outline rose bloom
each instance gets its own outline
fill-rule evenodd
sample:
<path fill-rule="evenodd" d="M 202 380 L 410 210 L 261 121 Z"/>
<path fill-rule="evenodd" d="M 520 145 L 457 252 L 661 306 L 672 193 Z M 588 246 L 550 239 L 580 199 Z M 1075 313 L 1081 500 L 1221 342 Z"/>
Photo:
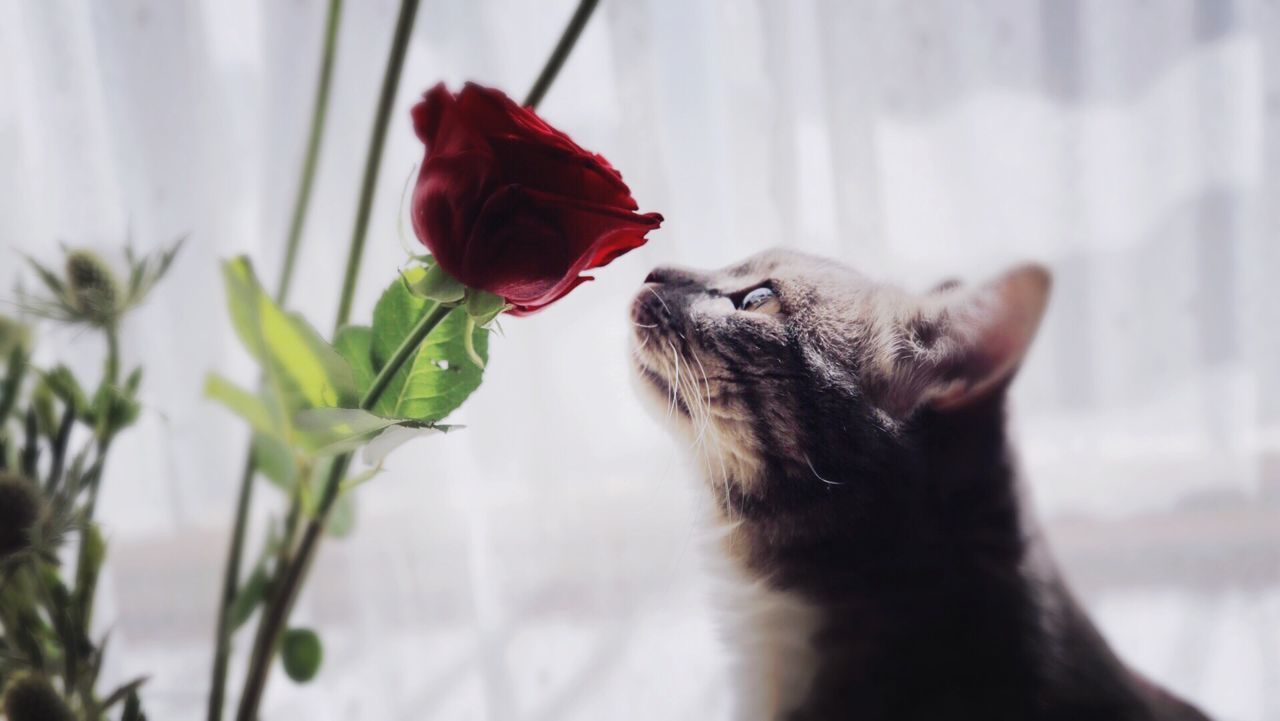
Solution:
<path fill-rule="evenodd" d="M 510 312 L 520 316 L 540 310 L 590 278 L 580 273 L 603 265 L 646 242 L 645 234 L 659 226 L 663 217 L 656 213 L 637 214 L 637 206 L 621 176 L 604 158 L 586 150 L 499 91 L 469 83 L 456 95 L 439 83 L 411 110 L 416 133 L 427 147 L 412 199 L 412 222 L 417 235 L 445 271 L 467 286 L 500 295 L 512 306 Z"/>

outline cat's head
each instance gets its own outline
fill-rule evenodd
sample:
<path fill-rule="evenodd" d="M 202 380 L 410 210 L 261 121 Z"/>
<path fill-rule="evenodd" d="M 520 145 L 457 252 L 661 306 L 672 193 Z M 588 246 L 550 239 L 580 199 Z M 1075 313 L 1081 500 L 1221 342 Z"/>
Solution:
<path fill-rule="evenodd" d="M 946 283 L 927 293 L 915 294 L 873 280 L 835 261 L 776 249 L 721 270 L 705 272 L 665 267 L 654 269 L 630 306 L 635 338 L 635 368 L 647 392 L 666 408 L 666 417 L 694 441 L 711 480 L 723 491 L 727 508 L 740 508 L 765 495 L 822 492 L 824 486 L 856 484 L 858 474 L 899 463 L 922 414 L 955 413 L 1000 396 L 1027 350 L 1045 309 L 1050 283 L 1048 272 L 1034 264 L 1017 267 L 976 288 Z"/>

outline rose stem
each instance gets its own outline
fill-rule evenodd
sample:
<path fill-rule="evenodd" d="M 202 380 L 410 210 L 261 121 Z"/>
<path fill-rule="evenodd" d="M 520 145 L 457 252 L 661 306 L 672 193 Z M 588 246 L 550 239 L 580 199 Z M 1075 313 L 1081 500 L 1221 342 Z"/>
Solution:
<path fill-rule="evenodd" d="M 283 575 L 275 585 L 269 605 L 263 612 L 237 717 L 238 721 L 254 721 L 279 639 L 312 561 L 328 520 L 329 513 L 339 494 L 340 486 L 351 459 L 350 453 L 337 457 L 333 462 L 314 515 L 307 523 L 299 545 Z M 426 337 L 455 308 L 438 303 L 420 319 L 375 378 L 361 400 L 360 407 L 365 410 L 371 409 L 396 374 L 413 355 Z"/>
<path fill-rule="evenodd" d="M 351 459 L 350 453 L 335 458 L 324 487 L 315 517 L 309 520 L 301 540 L 280 582 L 276 584 L 260 622 L 236 721 L 255 721 L 272 659 L 280 637 L 314 557 L 328 519 L 328 514 L 339 493 L 340 485 Z M 385 76 L 362 186 L 359 206 L 349 254 L 335 331 L 347 322 L 363 249 L 376 178 L 387 121 L 407 41 L 410 25 L 417 1 L 404 0 L 397 26 L 391 59 Z M 597 5 L 599 0 L 582 0 L 557 44 L 524 104 L 535 108 L 552 84 Z M 367 410 L 372 407 L 400 367 L 451 309 L 439 305 L 422 318 L 375 379 L 361 401 L 361 408 Z M 415 6 L 408 13 L 407 24 L 405 6 Z"/>
<path fill-rule="evenodd" d="M 277 302 L 282 305 L 287 298 L 318 162 L 319 150 L 324 130 L 343 0 L 329 0 L 321 65 L 314 96 L 308 140 L 287 238 L 286 251 L 276 295 Z M 251 446 L 247 451 L 241 477 L 233 524 L 232 536 L 226 562 L 216 624 L 214 658 L 207 715 L 208 721 L 219 721 L 222 716 L 232 631 L 228 614 L 238 592 L 239 578 L 256 465 Z"/>
<path fill-rule="evenodd" d="M 557 44 L 523 103 L 527 107 L 536 108 L 539 104 L 555 79 L 568 56 L 573 49 L 581 33 L 598 3 L 598 0 L 581 0 Z"/>
<path fill-rule="evenodd" d="M 335 334 L 348 320 L 362 256 L 381 157 L 390 116 L 419 0 L 402 0 L 382 83 L 367 155 L 354 226 L 335 326 Z M 284 596 L 278 584 L 273 584 L 257 632 L 237 718 L 255 719 L 265 685 L 268 667 L 281 631 L 278 623 L 268 623 L 268 611 L 285 605 L 276 601 Z M 247 492 L 242 492 L 233 544 L 236 569 L 227 587 L 232 590 L 238 574 L 239 559 L 242 554 Z M 233 590 L 224 594 L 220 625 L 228 624 L 227 614 L 236 594 Z M 219 696 L 225 683 L 227 650 L 222 650 L 221 676 L 217 678 Z M 247 460 L 242 488 L 251 486 L 253 462 L 251 457 Z M 334 467 L 339 483 L 350 459 L 335 459 Z M 287 560 L 292 538 L 290 532 L 283 542 L 282 560 Z M 291 273 L 294 239 L 291 234 L 289 257 L 286 264 L 286 274 Z M 298 499 L 295 495 L 291 501 L 290 515 L 295 517 Z M 276 573 L 287 573 L 291 565 L 280 565 Z M 219 642 L 230 633 L 219 628 Z M 284 616 L 293 603 L 288 599 Z M 217 721 L 211 708 L 210 721 Z M 300 547 L 299 554 L 311 551 Z M 281 286 L 287 287 L 287 275 Z M 314 547 L 314 540 L 307 545 Z"/>
<path fill-rule="evenodd" d="M 289 294 L 293 272 L 317 167 L 321 142 L 326 120 L 329 94 L 336 51 L 336 42 L 341 12 L 342 0 L 330 0 L 321 66 L 314 97 L 310 131 L 292 216 L 288 232 L 285 256 L 278 283 L 277 302 L 282 304 Z"/>
<path fill-rule="evenodd" d="M 386 69 L 383 79 L 367 154 L 355 223 L 350 244 L 339 307 L 335 327 L 335 332 L 348 321 L 357 278 L 359 273 L 386 132 L 415 15 L 419 4 L 418 0 L 402 0 Z"/>

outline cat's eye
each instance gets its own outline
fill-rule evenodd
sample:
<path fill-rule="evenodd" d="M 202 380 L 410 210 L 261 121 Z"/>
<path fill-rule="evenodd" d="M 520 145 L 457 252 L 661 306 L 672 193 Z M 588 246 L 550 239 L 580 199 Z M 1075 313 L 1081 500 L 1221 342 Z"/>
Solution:
<path fill-rule="evenodd" d="M 742 310 L 764 313 L 776 313 L 781 310 L 781 304 L 775 292 L 770 287 L 757 287 L 744 295 L 738 307 Z"/>

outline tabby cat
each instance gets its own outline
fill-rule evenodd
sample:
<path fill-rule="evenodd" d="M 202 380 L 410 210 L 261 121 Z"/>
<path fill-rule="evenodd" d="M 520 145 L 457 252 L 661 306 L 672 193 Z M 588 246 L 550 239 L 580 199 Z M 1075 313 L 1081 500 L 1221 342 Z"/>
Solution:
<path fill-rule="evenodd" d="M 1127 668 L 1114 654 L 1060 579 L 1020 491 L 1018 470 L 1006 433 L 1005 392 L 1035 333 L 1047 304 L 1051 277 L 1041 266 L 1022 265 L 975 289 L 948 283 L 927 294 L 914 294 L 874 281 L 829 259 L 772 250 L 715 273 L 661 267 L 652 272 L 630 308 L 635 331 L 635 369 L 646 392 L 667 407 L 667 418 L 691 441 L 707 480 L 716 550 L 727 585 L 724 625 L 737 656 L 738 718 L 798 721 L 1146 721 L 1206 720 L 1202 713 Z"/>

